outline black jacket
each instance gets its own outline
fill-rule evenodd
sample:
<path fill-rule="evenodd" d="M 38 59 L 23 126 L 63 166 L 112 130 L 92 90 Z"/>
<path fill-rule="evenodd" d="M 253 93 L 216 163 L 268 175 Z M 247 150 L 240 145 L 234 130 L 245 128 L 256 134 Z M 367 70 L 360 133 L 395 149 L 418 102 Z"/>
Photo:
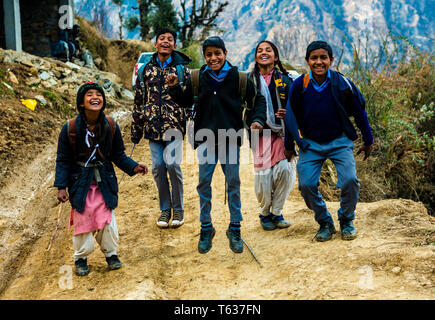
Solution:
<path fill-rule="evenodd" d="M 85 130 L 85 123 L 79 114 L 76 121 L 76 155 L 70 144 L 68 134 L 68 124 L 65 124 L 62 128 L 59 136 L 56 163 L 56 169 L 54 187 L 63 188 L 68 188 L 69 198 L 72 208 L 79 212 L 83 211 L 88 191 L 94 177 L 94 167 L 84 167 L 78 164 L 77 161 L 87 161 L 76 156 L 83 149 Z M 131 176 L 134 175 L 134 169 L 138 164 L 133 160 L 126 156 L 120 129 L 117 123 L 112 143 L 111 141 L 110 130 L 107 120 L 105 120 L 105 135 L 100 147 L 105 159 L 97 169 L 101 177 L 101 182 L 98 183 L 98 187 L 102 194 L 108 208 L 113 209 L 117 207 L 118 201 L 118 187 L 117 180 L 113 166 L 112 161 L 122 170 Z"/>
<path fill-rule="evenodd" d="M 203 65 L 200 70 L 198 97 L 199 102 L 195 110 L 194 127 L 195 136 L 199 129 L 209 129 L 215 134 L 215 143 L 217 145 L 218 129 L 233 129 L 237 131 L 244 128 L 243 117 L 243 107 L 241 99 L 239 95 L 239 76 L 237 67 L 232 67 L 229 71 L 223 82 L 219 84 L 216 90 L 213 86 L 208 72 L 204 72 L 206 65 Z M 246 111 L 246 125 L 249 127 L 255 120 L 264 126 L 266 122 L 266 102 L 264 97 L 258 92 L 255 89 L 252 81 L 248 80 L 245 100 L 248 104 L 248 108 Z M 189 109 L 193 104 L 193 92 L 191 78 L 186 81 L 186 89 L 183 93 L 179 85 L 169 88 L 169 93 L 179 105 Z M 195 140 L 195 149 L 202 142 Z M 238 144 L 241 145 L 242 141 L 238 138 Z"/>

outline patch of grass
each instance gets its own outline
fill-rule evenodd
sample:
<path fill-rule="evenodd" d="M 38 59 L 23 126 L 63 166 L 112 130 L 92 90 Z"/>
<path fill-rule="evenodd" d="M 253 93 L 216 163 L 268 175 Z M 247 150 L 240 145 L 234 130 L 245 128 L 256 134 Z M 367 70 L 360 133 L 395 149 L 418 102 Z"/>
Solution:
<path fill-rule="evenodd" d="M 435 56 L 431 53 L 421 51 L 411 45 L 407 39 L 390 35 L 385 38 L 383 50 L 379 55 L 370 57 L 371 64 L 361 57 L 364 50 L 352 44 L 354 60 L 354 65 L 346 75 L 353 80 L 360 89 L 366 100 L 366 109 L 375 139 L 375 149 L 369 162 L 360 165 L 359 170 L 365 178 L 361 187 L 369 187 L 374 180 L 379 184 L 375 188 L 385 190 L 385 198 L 405 198 L 423 202 L 431 215 L 435 214 L 435 192 L 433 186 L 435 179 L 435 119 L 434 115 L 435 85 Z M 370 192 L 365 192 L 361 200 L 372 201 Z M 380 194 L 372 191 L 373 195 Z"/>
<path fill-rule="evenodd" d="M 52 102 L 56 102 L 59 98 L 56 94 L 50 91 L 46 90 L 44 91 L 42 92 L 44 93 L 42 93 L 44 97 L 48 99 Z"/>

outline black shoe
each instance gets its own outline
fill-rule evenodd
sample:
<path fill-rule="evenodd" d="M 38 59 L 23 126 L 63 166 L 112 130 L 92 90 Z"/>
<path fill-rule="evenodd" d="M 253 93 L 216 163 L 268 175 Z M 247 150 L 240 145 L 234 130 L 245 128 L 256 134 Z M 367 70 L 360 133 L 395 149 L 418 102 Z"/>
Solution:
<path fill-rule="evenodd" d="M 87 259 L 85 258 L 79 258 L 79 259 L 75 261 L 75 271 L 76 275 L 80 276 L 84 276 L 90 273 L 89 269 L 87 265 Z"/>
<path fill-rule="evenodd" d="M 356 238 L 357 237 L 357 233 L 352 220 L 340 220 L 340 222 L 341 236 L 343 240 L 352 240 Z"/>
<path fill-rule="evenodd" d="M 122 264 L 117 255 L 113 255 L 109 257 L 106 257 L 106 260 L 108 264 L 109 269 L 112 270 L 118 269 L 121 268 Z"/>
<path fill-rule="evenodd" d="M 205 254 L 206 253 L 212 248 L 212 240 L 215 235 L 216 231 L 214 227 L 210 227 L 212 228 L 201 228 L 200 239 L 198 245 L 198 249 L 199 253 Z"/>
<path fill-rule="evenodd" d="M 331 222 L 321 222 L 320 225 L 320 227 L 316 235 L 315 236 L 316 240 L 320 242 L 324 242 L 329 240 L 333 237 L 331 236 L 336 233 L 336 230 L 333 223 Z"/>
<path fill-rule="evenodd" d="M 184 224 L 184 210 L 174 210 L 173 215 L 173 217 L 170 226 L 173 228 L 177 228 Z"/>
<path fill-rule="evenodd" d="M 161 228 L 168 228 L 169 226 L 169 221 L 171 218 L 171 209 L 167 209 L 169 210 L 163 210 L 161 211 L 161 215 L 158 220 L 157 222 L 157 226 Z"/>
<path fill-rule="evenodd" d="M 260 214 L 259 216 L 261 225 L 264 230 L 273 230 L 277 228 L 277 227 L 273 221 L 272 218 L 272 214 L 267 215 L 269 216 L 264 216 Z"/>
<path fill-rule="evenodd" d="M 229 245 L 232 251 L 236 253 L 242 253 L 243 251 L 243 243 L 241 239 L 240 230 L 241 229 L 234 229 L 228 228 L 226 232 L 226 234 L 229 240 Z"/>

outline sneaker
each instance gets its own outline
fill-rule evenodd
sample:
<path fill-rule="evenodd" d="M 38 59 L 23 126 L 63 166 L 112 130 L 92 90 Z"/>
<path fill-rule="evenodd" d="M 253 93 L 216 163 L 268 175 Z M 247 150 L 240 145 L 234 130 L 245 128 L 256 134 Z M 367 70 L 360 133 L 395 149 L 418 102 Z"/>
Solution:
<path fill-rule="evenodd" d="M 118 269 L 121 268 L 122 264 L 117 255 L 113 255 L 109 257 L 106 257 L 106 260 L 108 264 L 109 269 L 112 270 Z"/>
<path fill-rule="evenodd" d="M 174 210 L 174 212 L 172 220 L 170 226 L 173 228 L 177 228 L 184 224 L 184 211 L 182 210 Z"/>
<path fill-rule="evenodd" d="M 169 209 L 167 210 L 163 210 L 161 211 L 161 215 L 158 220 L 157 222 L 157 226 L 161 228 L 168 228 L 169 226 L 169 221 L 171 217 L 171 210 Z"/>
<path fill-rule="evenodd" d="M 330 240 L 332 237 L 332 235 L 336 233 L 336 230 L 333 223 L 329 222 L 322 222 L 321 224 L 320 222 L 320 227 L 315 237 L 317 241 L 322 242 Z"/>
<path fill-rule="evenodd" d="M 212 240 L 215 235 L 216 231 L 214 227 L 210 227 L 212 228 L 201 228 L 200 239 L 198 245 L 198 249 L 199 253 L 205 254 L 206 253 L 212 248 Z"/>
<path fill-rule="evenodd" d="M 243 251 L 243 243 L 241 239 L 240 230 L 239 228 L 238 230 L 234 229 L 228 228 L 226 232 L 226 234 L 229 240 L 229 245 L 232 251 L 236 253 L 242 253 Z"/>
<path fill-rule="evenodd" d="M 90 273 L 87 263 L 87 259 L 85 258 L 80 258 L 77 260 L 75 260 L 75 271 L 76 275 L 80 276 L 84 276 Z"/>
<path fill-rule="evenodd" d="M 352 240 L 356 238 L 357 237 L 357 233 L 352 220 L 340 220 L 340 222 L 341 236 L 343 240 Z"/>
<path fill-rule="evenodd" d="M 272 221 L 275 225 L 276 227 L 281 228 L 288 228 L 290 226 L 290 222 L 284 218 L 282 214 L 278 216 L 274 215 L 272 217 Z"/>
<path fill-rule="evenodd" d="M 265 230 L 272 230 L 276 229 L 277 226 L 275 224 L 272 220 L 272 215 L 270 214 L 267 216 L 261 215 L 261 214 L 259 215 L 261 227 Z"/>

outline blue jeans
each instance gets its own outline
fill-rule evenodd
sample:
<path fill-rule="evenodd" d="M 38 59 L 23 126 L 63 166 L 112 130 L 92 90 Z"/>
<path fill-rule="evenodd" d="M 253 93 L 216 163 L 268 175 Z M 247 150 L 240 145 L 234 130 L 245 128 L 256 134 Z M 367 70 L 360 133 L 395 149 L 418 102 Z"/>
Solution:
<path fill-rule="evenodd" d="M 172 208 L 177 211 L 180 211 L 184 209 L 183 200 L 183 179 L 180 165 L 182 158 L 182 140 L 166 141 L 151 141 L 150 139 L 149 144 L 151 152 L 152 164 L 152 173 L 158 189 L 159 201 L 160 210 L 168 210 Z M 170 191 L 168 177 L 168 173 L 171 182 L 172 190 L 172 194 Z"/>
<path fill-rule="evenodd" d="M 338 180 L 336 185 L 341 189 L 340 206 L 338 213 L 339 220 L 353 220 L 355 217 L 355 210 L 359 195 L 360 185 L 359 181 L 356 176 L 355 160 L 353 154 L 354 143 L 344 134 L 329 143 L 319 143 L 306 139 L 310 144 L 309 148 L 305 151 L 300 150 L 300 154 L 297 166 L 299 188 L 308 208 L 314 211 L 315 215 L 315 220 L 319 223 L 326 221 L 332 222 L 332 218 L 326 207 L 318 188 L 322 165 L 326 159 L 330 159 L 336 167 Z"/>
<path fill-rule="evenodd" d="M 243 220 L 241 212 L 239 165 L 240 147 L 236 145 L 233 146 L 235 153 L 230 156 L 229 152 L 218 153 L 213 147 L 202 149 L 202 145 L 198 147 L 198 158 L 200 153 L 205 157 L 207 157 L 207 161 L 205 163 L 199 164 L 199 183 L 196 188 L 200 198 L 200 223 L 207 223 L 211 222 L 211 209 L 212 191 L 211 184 L 214 171 L 218 161 L 221 161 L 221 167 L 226 179 L 228 186 L 227 195 L 228 193 L 228 204 L 230 215 L 230 222 L 240 222 Z"/>

